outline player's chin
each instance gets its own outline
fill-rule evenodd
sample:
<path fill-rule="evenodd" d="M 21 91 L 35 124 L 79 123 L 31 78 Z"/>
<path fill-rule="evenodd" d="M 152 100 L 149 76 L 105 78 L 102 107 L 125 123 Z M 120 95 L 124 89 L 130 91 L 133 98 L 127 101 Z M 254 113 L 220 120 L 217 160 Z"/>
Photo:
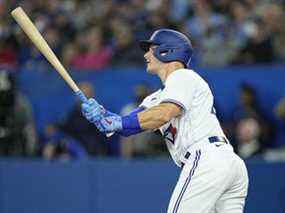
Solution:
<path fill-rule="evenodd" d="M 147 66 L 147 72 L 153 74 L 155 73 L 154 69 L 151 65 L 151 64 L 148 63 Z"/>

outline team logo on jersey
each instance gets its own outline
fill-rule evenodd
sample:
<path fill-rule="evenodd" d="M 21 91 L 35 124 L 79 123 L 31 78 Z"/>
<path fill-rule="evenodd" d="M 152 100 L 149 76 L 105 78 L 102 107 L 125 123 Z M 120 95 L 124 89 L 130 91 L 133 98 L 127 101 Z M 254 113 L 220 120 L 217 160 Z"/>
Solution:
<path fill-rule="evenodd" d="M 112 124 L 112 121 L 107 119 L 104 120 L 110 125 Z"/>
<path fill-rule="evenodd" d="M 164 140 L 170 141 L 170 142 L 174 144 L 175 138 L 176 138 L 177 130 L 176 128 L 171 125 L 173 124 L 170 124 L 166 130 L 164 132 L 163 136 Z"/>

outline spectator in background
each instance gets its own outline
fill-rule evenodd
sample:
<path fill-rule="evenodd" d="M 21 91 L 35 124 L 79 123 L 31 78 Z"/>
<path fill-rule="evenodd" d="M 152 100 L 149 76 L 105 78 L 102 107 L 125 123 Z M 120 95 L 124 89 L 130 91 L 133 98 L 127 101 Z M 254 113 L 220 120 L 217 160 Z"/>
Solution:
<path fill-rule="evenodd" d="M 148 15 L 147 20 L 146 18 L 148 30 L 151 31 L 161 28 L 165 28 L 172 27 L 172 24 L 170 18 L 170 1 L 166 0 L 167 1 L 149 1 L 146 5 L 147 9 L 151 12 Z"/>
<path fill-rule="evenodd" d="M 230 8 L 233 2 L 232 0 L 219 0 L 217 1 L 213 1 L 213 7 L 214 11 L 225 16 L 230 16 Z"/>
<path fill-rule="evenodd" d="M 274 113 L 277 119 L 276 122 L 276 128 L 275 128 L 277 133 L 276 136 L 276 143 L 274 148 L 281 148 L 281 147 L 285 148 L 285 97 L 284 97 L 279 100 L 274 109 Z M 285 149 L 284 150 L 285 152 Z"/>
<path fill-rule="evenodd" d="M 132 30 L 134 34 L 134 38 L 137 40 L 144 38 L 145 35 L 143 34 L 147 31 L 148 31 L 147 21 L 146 21 L 149 15 L 149 11 L 147 10 L 146 5 L 147 2 L 144 0 L 133 0 L 132 2 L 131 9 L 129 10 L 133 11 L 133 13 L 132 17 L 129 22 L 130 24 L 131 30 Z"/>
<path fill-rule="evenodd" d="M 54 24 L 58 30 L 59 34 L 60 32 L 59 38 L 61 43 L 64 44 L 69 42 L 73 40 L 75 36 L 76 32 L 75 27 L 71 21 L 72 20 L 68 19 L 69 14 L 63 13 L 58 13 L 54 18 Z M 67 35 L 69 36 L 66 36 Z"/>
<path fill-rule="evenodd" d="M 272 37 L 274 50 L 274 53 L 278 61 L 283 62 L 285 61 L 285 21 L 284 4 L 283 6 L 279 3 L 273 3 L 266 5 L 262 8 L 261 13 L 262 18 L 264 22 L 265 27 L 268 31 Z"/>
<path fill-rule="evenodd" d="M 144 62 L 143 58 L 141 57 L 141 53 L 138 45 L 135 44 L 134 35 L 129 24 L 125 22 L 121 19 L 117 19 L 117 21 L 116 22 L 112 22 L 112 26 L 114 38 L 113 37 L 114 42 L 113 47 L 113 54 L 111 63 L 113 67 L 114 66 L 118 67 L 135 66 L 139 65 L 143 66 Z"/>
<path fill-rule="evenodd" d="M 45 129 L 45 135 L 43 143 L 41 149 L 41 155 L 44 159 L 49 160 L 65 160 L 63 161 L 74 159 L 82 159 L 87 157 L 87 151 L 83 148 L 85 147 L 81 146 L 79 142 L 67 135 L 59 131 L 52 125 L 48 125 Z"/>
<path fill-rule="evenodd" d="M 51 48 L 55 53 L 56 55 L 60 55 L 62 47 L 61 44 L 60 38 L 60 34 L 61 34 L 56 26 L 50 25 L 46 27 L 43 33 L 45 36 L 45 38 Z"/>
<path fill-rule="evenodd" d="M 32 109 L 26 97 L 18 92 L 15 80 L 15 76 L 10 72 L 1 69 L 0 74 L 0 155 L 9 156 L 34 156 L 36 153 L 38 147 L 35 126 L 34 122 Z"/>
<path fill-rule="evenodd" d="M 273 46 L 273 40 L 272 35 L 264 26 L 264 21 L 260 18 L 256 18 L 251 24 L 248 29 L 249 31 L 247 40 L 244 46 L 239 51 L 236 57 L 233 61 L 234 64 L 247 64 L 266 63 L 273 62 L 274 58 L 275 58 Z"/>
<path fill-rule="evenodd" d="M 276 116 L 281 119 L 285 121 L 285 98 L 282 98 L 277 104 L 274 110 Z"/>
<path fill-rule="evenodd" d="M 63 140 L 66 141 L 65 144 L 69 145 L 80 153 L 75 156 L 81 156 L 82 151 L 80 150 L 85 150 L 89 155 L 94 156 L 104 156 L 108 155 L 107 141 L 106 137 L 96 130 L 94 132 L 94 127 L 87 120 L 83 118 L 81 112 L 80 104 L 78 101 L 75 106 L 62 122 L 58 123 L 59 124 L 51 125 L 47 126 L 46 131 L 48 140 L 56 136 L 56 144 Z M 81 82 L 79 85 L 80 89 L 89 97 L 94 97 L 94 89 L 92 85 L 88 82 Z M 74 153 L 76 151 L 70 150 Z"/>
<path fill-rule="evenodd" d="M 247 158 L 252 156 L 255 154 L 263 152 L 265 149 L 269 148 L 273 140 L 273 127 L 270 122 L 262 111 L 257 100 L 257 96 L 253 87 L 245 83 L 241 84 L 240 101 L 240 105 L 235 109 L 233 113 L 234 131 L 235 138 L 236 140 L 235 147 L 238 153 L 240 153 L 242 157 Z"/>
<path fill-rule="evenodd" d="M 261 133 L 261 129 L 260 125 L 256 119 L 252 118 L 244 118 L 238 121 L 235 131 L 236 133 L 236 138 L 238 143 L 237 148 L 238 155 L 245 159 L 261 153 L 263 151 L 260 139 Z"/>
<path fill-rule="evenodd" d="M 108 66 L 110 62 L 112 54 L 112 52 L 111 48 L 106 45 L 104 40 L 102 28 L 98 26 L 94 26 L 90 28 L 90 29 L 79 34 L 76 40 L 76 45 L 78 46 L 79 52 L 75 53 L 74 57 L 71 60 L 71 66 L 79 70 L 89 70 L 93 69 L 98 70 L 102 69 Z"/>
<path fill-rule="evenodd" d="M 230 5 L 229 10 L 229 14 L 231 18 L 231 21 L 228 26 L 230 30 L 231 36 L 232 41 L 236 47 L 237 48 L 241 48 L 244 44 L 246 41 L 248 37 L 249 29 L 251 26 L 252 21 L 251 20 L 250 6 L 244 1 L 240 1 L 234 0 Z"/>
<path fill-rule="evenodd" d="M 16 40 L 15 40 L 14 36 L 10 35 L 8 37 L 4 38 L 0 36 L 0 67 L 2 68 L 13 69 L 17 68 L 18 62 L 18 55 L 16 50 L 17 46 Z"/>
<path fill-rule="evenodd" d="M 65 67 L 69 69 L 72 68 L 71 65 L 72 61 L 76 54 L 77 54 L 81 51 L 76 44 L 73 43 L 75 42 L 71 42 L 66 44 L 65 45 L 62 51 L 61 58 L 62 63 Z"/>
<path fill-rule="evenodd" d="M 121 137 L 120 143 L 121 147 L 121 155 L 126 158 L 138 157 L 142 157 L 162 155 L 167 155 L 167 150 L 161 134 L 157 132 L 146 131 L 139 134 L 126 137 Z M 121 114 L 124 115 L 128 114 L 136 108 L 151 92 L 147 86 L 142 84 L 135 87 L 135 98 L 134 102 L 128 104 L 122 109 Z"/>
<path fill-rule="evenodd" d="M 188 11 L 191 5 L 190 1 L 186 0 L 174 0 L 176 1 L 171 1 L 169 6 L 173 9 L 170 10 L 170 18 L 173 22 L 177 23 L 181 22 L 185 19 L 186 19 Z"/>

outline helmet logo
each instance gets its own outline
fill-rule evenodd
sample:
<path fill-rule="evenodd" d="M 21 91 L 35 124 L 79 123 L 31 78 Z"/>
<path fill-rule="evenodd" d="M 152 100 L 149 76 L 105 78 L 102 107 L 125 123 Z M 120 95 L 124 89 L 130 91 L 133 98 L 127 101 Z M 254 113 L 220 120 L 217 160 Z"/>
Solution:
<path fill-rule="evenodd" d="M 167 50 L 164 50 L 160 52 L 161 57 L 162 56 L 166 56 L 168 52 Z"/>

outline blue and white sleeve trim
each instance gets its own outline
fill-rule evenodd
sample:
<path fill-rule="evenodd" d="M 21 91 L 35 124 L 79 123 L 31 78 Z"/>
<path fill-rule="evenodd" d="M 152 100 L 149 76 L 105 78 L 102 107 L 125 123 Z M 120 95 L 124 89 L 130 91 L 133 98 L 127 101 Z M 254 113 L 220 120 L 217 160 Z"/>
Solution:
<path fill-rule="evenodd" d="M 179 106 L 184 110 L 182 111 L 186 111 L 186 108 L 184 104 L 174 99 L 165 99 L 160 102 L 162 103 L 173 103 Z"/>

